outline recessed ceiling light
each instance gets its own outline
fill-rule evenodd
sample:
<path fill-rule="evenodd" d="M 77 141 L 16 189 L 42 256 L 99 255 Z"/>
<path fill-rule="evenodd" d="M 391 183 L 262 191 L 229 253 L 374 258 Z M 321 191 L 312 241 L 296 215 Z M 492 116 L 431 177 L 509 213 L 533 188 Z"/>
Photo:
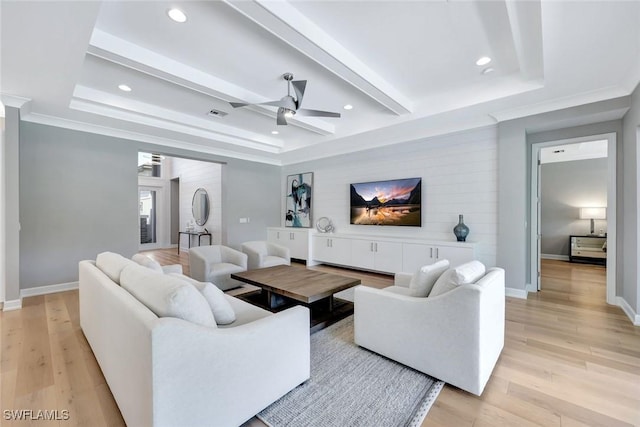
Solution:
<path fill-rule="evenodd" d="M 481 66 L 486 65 L 491 62 L 491 58 L 486 56 L 480 58 L 476 61 L 476 65 Z"/>
<path fill-rule="evenodd" d="M 121 90 L 125 92 L 130 92 L 133 90 L 128 85 L 124 84 L 121 84 L 117 87 Z"/>
<path fill-rule="evenodd" d="M 353 109 L 353 105 L 349 104 L 345 104 L 343 108 L 346 110 L 351 110 Z"/>
<path fill-rule="evenodd" d="M 274 136 L 275 135 L 279 134 L 279 131 L 275 130 L 271 132 Z"/>
<path fill-rule="evenodd" d="M 488 67 L 482 70 L 482 74 L 488 74 L 494 71 L 494 68 L 490 67 Z"/>
<path fill-rule="evenodd" d="M 174 8 L 167 11 L 167 15 L 173 20 L 178 23 L 182 23 L 186 22 L 187 18 L 185 14 L 180 9 Z"/>

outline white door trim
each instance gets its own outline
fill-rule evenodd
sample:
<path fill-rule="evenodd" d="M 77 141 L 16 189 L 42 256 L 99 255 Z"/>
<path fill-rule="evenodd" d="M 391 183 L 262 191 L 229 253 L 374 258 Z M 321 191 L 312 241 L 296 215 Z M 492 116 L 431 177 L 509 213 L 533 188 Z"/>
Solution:
<path fill-rule="evenodd" d="M 616 195 L 617 159 L 617 141 L 616 132 L 603 134 L 537 143 L 532 144 L 531 167 L 531 234 L 530 238 L 531 244 L 531 270 L 529 291 L 535 291 L 539 289 L 538 270 L 539 253 L 537 242 L 537 231 L 539 222 L 537 206 L 538 182 L 538 161 L 541 148 L 553 146 L 607 139 L 608 143 L 607 170 L 607 255 L 606 300 L 608 304 L 616 305 L 616 240 L 617 236 L 616 217 L 616 205 L 617 199 Z"/>

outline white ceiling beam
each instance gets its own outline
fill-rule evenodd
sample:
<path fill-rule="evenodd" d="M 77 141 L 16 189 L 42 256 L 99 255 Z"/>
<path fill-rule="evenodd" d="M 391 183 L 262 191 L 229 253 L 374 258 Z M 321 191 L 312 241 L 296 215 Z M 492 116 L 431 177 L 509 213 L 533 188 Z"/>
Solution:
<path fill-rule="evenodd" d="M 96 28 L 92 35 L 87 53 L 92 55 L 187 88 L 225 101 L 257 103 L 271 101 L 270 99 L 207 73 L 151 51 L 140 46 L 117 37 Z M 335 133 L 335 125 L 316 118 L 295 117 L 287 120 L 288 124 L 302 128 L 321 135 L 329 135 Z M 275 119 L 277 112 L 268 107 L 252 105 L 244 108 Z"/>
<path fill-rule="evenodd" d="M 395 88 L 313 22 L 286 1 L 240 0 L 241 1 L 225 0 L 228 5 L 331 72 L 391 111 L 399 115 L 412 113 L 414 107 L 412 101 Z"/>
<path fill-rule="evenodd" d="M 79 110 L 117 119 L 196 136 L 222 142 L 234 144 L 248 148 L 273 153 L 280 153 L 283 143 L 278 140 L 228 126 L 212 123 L 208 120 L 198 118 L 154 105 L 129 99 L 83 86 L 76 86 L 70 106 L 71 109 Z"/>
<path fill-rule="evenodd" d="M 544 79 L 543 49 L 541 11 L 541 5 L 539 0 L 531 1 L 506 0 L 505 4 L 513 37 L 514 46 L 520 67 L 520 72 L 524 79 L 529 80 Z"/>
<path fill-rule="evenodd" d="M 191 151 L 198 153 L 204 153 L 268 164 L 280 166 L 282 164 L 280 160 L 271 157 L 267 154 L 258 155 L 238 152 L 234 149 L 227 149 L 210 145 L 205 145 L 192 142 L 186 142 L 182 139 L 178 140 L 165 137 L 137 132 L 75 120 L 34 113 L 30 113 L 21 118 L 23 121 L 91 133 L 131 140 L 162 146 L 176 148 Z"/>

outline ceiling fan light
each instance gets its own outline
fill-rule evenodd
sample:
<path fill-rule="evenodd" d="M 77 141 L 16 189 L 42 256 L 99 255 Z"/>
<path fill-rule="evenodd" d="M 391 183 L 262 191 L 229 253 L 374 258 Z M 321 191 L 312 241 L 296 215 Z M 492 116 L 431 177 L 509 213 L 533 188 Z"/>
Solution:
<path fill-rule="evenodd" d="M 292 109 L 287 109 L 284 114 L 285 117 L 290 118 L 294 116 L 295 115 L 295 111 L 291 110 Z"/>

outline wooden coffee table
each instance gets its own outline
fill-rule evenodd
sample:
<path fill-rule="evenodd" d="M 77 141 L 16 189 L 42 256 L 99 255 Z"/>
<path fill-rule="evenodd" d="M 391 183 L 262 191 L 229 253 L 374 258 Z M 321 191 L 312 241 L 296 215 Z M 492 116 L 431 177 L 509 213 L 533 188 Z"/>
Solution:
<path fill-rule="evenodd" d="M 230 278 L 259 287 L 262 290 L 236 296 L 273 312 L 280 311 L 293 305 L 301 304 L 311 308 L 311 333 L 322 329 L 353 313 L 353 303 L 342 300 L 334 300 L 333 294 L 360 284 L 360 279 L 331 274 L 305 268 L 282 265 L 232 274 Z"/>

